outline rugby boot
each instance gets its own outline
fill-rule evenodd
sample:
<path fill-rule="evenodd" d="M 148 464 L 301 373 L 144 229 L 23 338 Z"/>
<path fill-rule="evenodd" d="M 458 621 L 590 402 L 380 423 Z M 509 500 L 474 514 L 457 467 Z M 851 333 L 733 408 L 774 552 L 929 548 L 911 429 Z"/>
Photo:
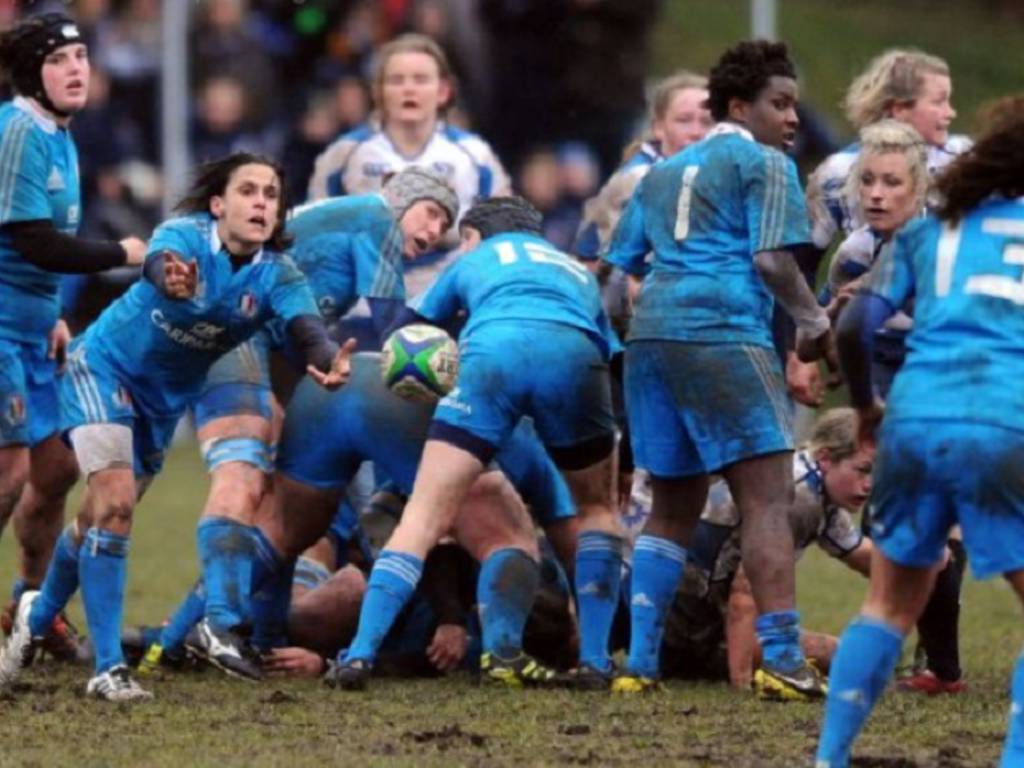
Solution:
<path fill-rule="evenodd" d="M 118 665 L 91 678 L 86 686 L 86 696 L 102 700 L 117 702 L 141 702 L 153 699 L 153 694 L 143 688 L 132 678 L 129 668 L 125 665 Z"/>
<path fill-rule="evenodd" d="M 615 672 L 614 667 L 610 667 L 606 672 L 588 664 L 582 664 L 567 675 L 566 682 L 566 687 L 578 691 L 607 691 L 611 687 Z"/>
<path fill-rule="evenodd" d="M 34 657 L 38 639 L 32 637 L 29 626 L 29 617 L 32 606 L 41 593 L 37 591 L 26 591 L 20 599 L 11 632 L 0 652 L 0 690 L 7 688 L 15 682 L 25 668 L 30 665 Z"/>
<path fill-rule="evenodd" d="M 634 695 L 641 694 L 650 694 L 662 691 L 664 688 L 657 679 L 626 672 L 615 676 L 611 685 L 611 689 L 612 693 Z"/>
<path fill-rule="evenodd" d="M 545 666 L 532 657 L 522 652 L 510 659 L 505 659 L 493 653 L 485 652 L 480 659 L 481 682 L 517 688 L 528 687 L 564 687 L 565 682 L 562 676 L 554 670 Z"/>
<path fill-rule="evenodd" d="M 967 691 L 967 683 L 962 677 L 954 681 L 947 681 L 940 678 L 931 670 L 925 669 L 899 679 L 895 685 L 898 691 L 913 693 L 922 693 L 932 696 L 942 694 L 950 694 L 955 695 Z"/>
<path fill-rule="evenodd" d="M 196 624 L 196 634 L 190 633 L 186 641 L 187 649 L 230 676 L 251 681 L 259 681 L 263 679 L 263 671 L 255 654 L 251 653 L 246 642 L 233 631 L 216 631 L 205 619 Z"/>
<path fill-rule="evenodd" d="M 366 689 L 372 672 L 372 665 L 364 659 L 352 659 L 337 664 L 333 664 L 325 674 L 323 678 L 325 684 L 332 688 L 337 688 L 342 690 L 361 691 Z"/>
<path fill-rule="evenodd" d="M 805 660 L 802 664 L 791 670 L 781 670 L 763 666 L 755 672 L 753 684 L 756 695 L 762 700 L 781 701 L 806 701 L 824 699 L 828 692 L 827 680 L 810 661 Z"/>

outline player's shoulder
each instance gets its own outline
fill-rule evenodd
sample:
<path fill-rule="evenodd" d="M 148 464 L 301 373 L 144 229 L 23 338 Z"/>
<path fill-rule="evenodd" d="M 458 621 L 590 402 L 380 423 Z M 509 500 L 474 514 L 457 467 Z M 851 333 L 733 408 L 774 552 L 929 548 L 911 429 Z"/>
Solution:
<path fill-rule="evenodd" d="M 484 162 L 494 157 L 494 153 L 489 143 L 477 133 L 446 123 L 439 127 L 439 134 L 448 142 L 455 145 L 472 156 L 477 162 Z"/>
<path fill-rule="evenodd" d="M 812 175 L 825 185 L 839 183 L 844 183 L 850 171 L 860 152 L 860 142 L 854 142 L 826 157 L 819 165 Z"/>
<path fill-rule="evenodd" d="M 192 246 L 208 242 L 212 236 L 214 225 L 214 220 L 209 214 L 201 213 L 195 213 L 174 217 L 164 221 L 156 229 L 154 233 L 154 239 L 162 237 L 179 237 L 186 243 Z"/>

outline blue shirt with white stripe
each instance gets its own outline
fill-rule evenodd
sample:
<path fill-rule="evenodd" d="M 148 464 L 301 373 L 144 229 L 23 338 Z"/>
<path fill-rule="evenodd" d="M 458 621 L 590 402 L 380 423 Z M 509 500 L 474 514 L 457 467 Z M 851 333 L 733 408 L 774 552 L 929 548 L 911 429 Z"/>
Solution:
<path fill-rule="evenodd" d="M 80 193 L 77 150 L 69 132 L 38 112 L 22 96 L 0 106 L 0 338 L 27 343 L 38 343 L 44 340 L 59 317 L 60 305 L 58 294 L 61 275 L 40 269 L 26 260 L 13 248 L 11 236 L 2 229 L 3 225 L 17 222 L 39 220 L 51 221 L 57 230 L 68 235 L 76 235 L 80 217 Z"/>
<path fill-rule="evenodd" d="M 403 279 L 403 238 L 400 227 L 389 204 L 379 194 L 328 198 L 301 206 L 293 211 L 286 228 L 294 240 L 289 252 L 309 281 L 321 313 L 327 323 L 336 322 L 352 307 L 358 297 L 404 300 L 405 294 Z"/>
<path fill-rule="evenodd" d="M 956 226 L 931 216 L 908 223 L 895 237 L 893 248 L 884 250 L 868 276 L 864 290 L 885 299 L 894 311 L 914 299 L 914 324 L 907 338 L 907 355 L 887 399 L 886 420 L 906 418 L 989 423 L 1024 431 L 1024 321 L 1024 199 L 992 199 L 971 210 Z"/>
<path fill-rule="evenodd" d="M 302 315 L 317 315 L 317 307 L 305 277 L 288 256 L 264 248 L 250 262 L 235 269 L 217 234 L 215 219 L 205 213 L 169 220 L 158 228 L 149 243 L 149 258 L 157 258 L 165 250 L 174 252 L 187 263 L 196 262 L 199 280 L 196 295 L 188 300 L 173 300 L 146 279 L 140 280 L 102 313 L 70 350 L 73 355 L 79 342 L 88 348 L 90 360 L 100 359 L 119 374 L 119 378 L 129 386 L 135 404 L 154 416 L 178 415 L 198 394 L 210 367 L 220 356 L 251 337 L 271 320 L 279 319 L 285 322 Z"/>
<path fill-rule="evenodd" d="M 703 343 L 743 343 L 772 348 L 770 320 L 774 301 L 757 271 L 752 258 L 757 252 L 790 248 L 810 241 L 805 201 L 794 162 L 779 151 L 756 142 L 748 131 L 730 123 L 720 123 L 703 139 L 655 166 L 640 183 L 615 231 L 606 260 L 633 275 L 646 275 L 630 328 L 629 339 L 659 339 Z M 652 251 L 654 257 L 647 265 L 645 261 Z"/>

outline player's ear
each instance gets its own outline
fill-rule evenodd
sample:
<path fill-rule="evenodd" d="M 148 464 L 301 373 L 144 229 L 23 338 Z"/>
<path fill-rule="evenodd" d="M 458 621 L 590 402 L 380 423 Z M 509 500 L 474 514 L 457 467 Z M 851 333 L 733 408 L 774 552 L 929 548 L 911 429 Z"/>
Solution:
<path fill-rule="evenodd" d="M 210 197 L 209 208 L 211 214 L 215 219 L 219 219 L 223 215 L 225 206 L 223 198 L 217 194 Z"/>
<path fill-rule="evenodd" d="M 738 97 L 734 97 L 729 100 L 727 113 L 730 120 L 744 125 L 748 122 L 751 103 L 744 100 Z"/>
<path fill-rule="evenodd" d="M 821 448 L 815 453 L 814 458 L 823 472 L 827 472 L 831 469 L 833 462 L 831 452 L 826 448 Z"/>

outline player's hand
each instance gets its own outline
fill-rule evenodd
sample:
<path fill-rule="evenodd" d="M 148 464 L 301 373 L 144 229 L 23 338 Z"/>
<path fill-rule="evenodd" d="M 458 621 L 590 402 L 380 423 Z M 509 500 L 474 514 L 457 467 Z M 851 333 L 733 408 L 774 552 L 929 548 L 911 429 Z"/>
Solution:
<path fill-rule="evenodd" d="M 875 449 L 877 442 L 877 431 L 884 414 L 884 407 L 880 402 L 876 401 L 870 405 L 857 409 L 857 432 L 858 448 L 862 449 L 866 448 Z"/>
<path fill-rule="evenodd" d="M 147 248 L 146 242 L 137 237 L 131 236 L 118 241 L 126 253 L 125 266 L 142 266 L 145 260 Z"/>
<path fill-rule="evenodd" d="M 287 647 L 283 648 L 275 648 L 263 656 L 262 665 L 266 672 L 301 677 L 317 677 L 323 673 L 325 664 L 319 654 L 304 648 L 296 647 Z"/>
<path fill-rule="evenodd" d="M 821 405 L 824 398 L 825 386 L 817 363 L 806 363 L 801 361 L 796 354 L 791 353 L 786 356 L 786 366 L 785 373 L 787 387 L 794 400 L 806 406 L 815 408 Z"/>
<path fill-rule="evenodd" d="M 67 325 L 63 318 L 58 320 L 48 335 L 48 343 L 47 358 L 57 361 L 58 372 L 63 374 L 66 364 L 66 353 L 67 347 L 71 339 L 71 334 Z"/>
<path fill-rule="evenodd" d="M 466 655 L 469 641 L 466 629 L 460 625 L 452 624 L 442 624 L 437 627 L 427 651 L 427 656 L 432 665 L 440 671 L 447 672 L 456 669 Z"/>
<path fill-rule="evenodd" d="M 195 296 L 198 284 L 198 264 L 194 261 L 187 262 L 170 252 L 165 252 L 163 256 L 164 280 L 164 293 L 170 298 L 178 300 L 187 300 Z"/>
<path fill-rule="evenodd" d="M 351 356 L 357 345 L 356 339 L 350 338 L 341 345 L 332 363 L 329 373 L 324 373 L 312 365 L 307 366 L 307 374 L 321 386 L 329 390 L 336 390 L 348 382 L 351 374 Z"/>
<path fill-rule="evenodd" d="M 804 363 L 808 363 L 823 359 L 826 364 L 829 374 L 827 381 L 828 388 L 835 388 L 841 384 L 841 380 L 837 347 L 834 333 L 830 326 L 827 331 L 816 337 L 810 337 L 805 332 L 798 328 L 796 334 L 796 342 L 795 346 L 797 358 Z"/>

